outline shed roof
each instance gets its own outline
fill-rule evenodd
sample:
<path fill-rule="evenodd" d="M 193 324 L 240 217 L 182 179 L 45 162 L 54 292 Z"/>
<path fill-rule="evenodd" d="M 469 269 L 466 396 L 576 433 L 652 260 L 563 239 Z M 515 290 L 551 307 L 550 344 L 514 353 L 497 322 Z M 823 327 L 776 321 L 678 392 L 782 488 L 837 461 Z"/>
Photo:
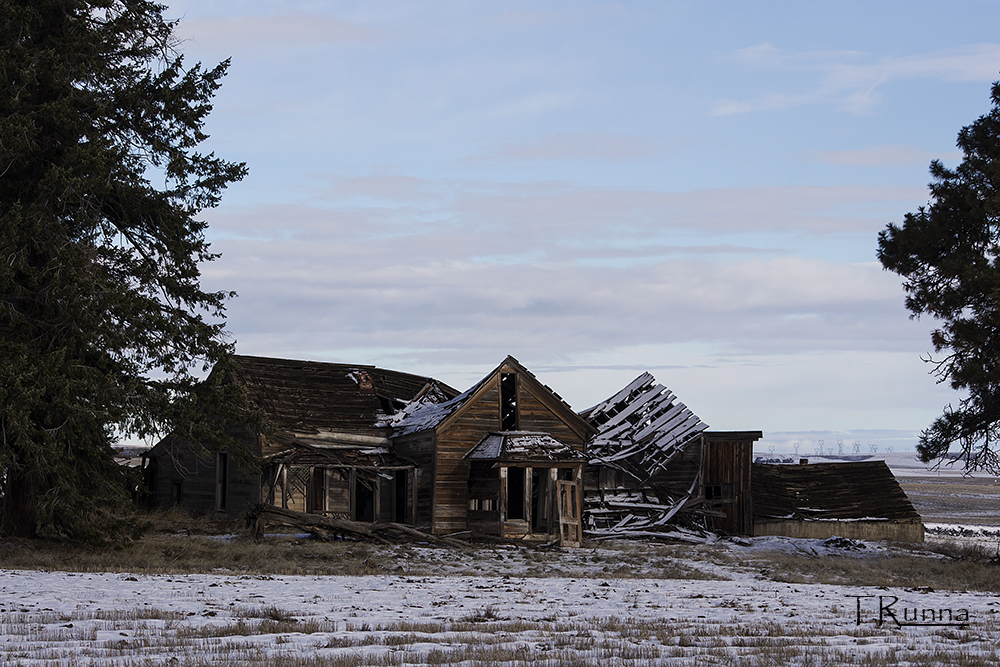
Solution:
<path fill-rule="evenodd" d="M 366 365 L 317 362 L 234 355 L 231 366 L 232 378 L 246 387 L 250 401 L 267 414 L 278 429 L 321 429 L 359 433 L 380 433 L 384 430 L 379 421 L 416 397 L 429 384 L 435 382 L 430 378 Z M 448 397 L 456 395 L 458 391 L 436 382 Z"/>
<path fill-rule="evenodd" d="M 752 464 L 751 483 L 755 519 L 768 518 L 815 520 L 871 519 L 876 520 L 919 521 L 920 517 L 883 460 L 845 463 L 831 463 L 803 465 Z"/>

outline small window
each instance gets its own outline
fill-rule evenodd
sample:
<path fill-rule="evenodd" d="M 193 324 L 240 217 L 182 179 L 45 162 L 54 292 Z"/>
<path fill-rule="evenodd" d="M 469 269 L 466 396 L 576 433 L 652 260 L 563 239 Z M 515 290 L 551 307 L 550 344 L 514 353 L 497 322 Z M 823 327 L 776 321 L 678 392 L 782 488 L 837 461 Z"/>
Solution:
<path fill-rule="evenodd" d="M 719 500 L 723 499 L 722 485 L 712 485 L 710 486 L 705 486 L 705 496 L 706 500 Z"/>
<path fill-rule="evenodd" d="M 471 499 L 469 503 L 469 509 L 472 511 L 494 511 L 494 499 Z"/>

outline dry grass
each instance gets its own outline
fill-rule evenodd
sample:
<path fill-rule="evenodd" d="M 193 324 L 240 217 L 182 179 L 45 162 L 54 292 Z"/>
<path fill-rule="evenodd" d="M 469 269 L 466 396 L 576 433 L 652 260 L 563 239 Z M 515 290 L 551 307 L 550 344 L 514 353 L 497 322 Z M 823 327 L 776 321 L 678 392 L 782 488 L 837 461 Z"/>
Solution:
<path fill-rule="evenodd" d="M 58 648 L 58 642 L 73 639 L 90 643 L 88 658 L 98 665 L 126 665 L 134 667 L 165 663 L 198 667 L 210 665 L 271 665 L 294 667 L 329 665 L 372 667 L 387 665 L 471 665 L 476 667 L 530 665 L 594 666 L 608 664 L 643 666 L 668 663 L 766 666 L 773 665 L 856 665 L 878 667 L 945 664 L 974 667 L 996 664 L 999 656 L 985 637 L 966 633 L 946 635 L 919 646 L 905 634 L 888 635 L 869 626 L 846 630 L 842 624 L 782 622 L 724 624 L 704 621 L 665 623 L 660 619 L 600 618 L 583 621 L 503 620 L 495 613 L 484 613 L 480 618 L 451 621 L 397 622 L 349 627 L 340 632 L 334 623 L 318 621 L 296 622 L 288 613 L 273 609 L 282 620 L 239 620 L 234 623 L 196 628 L 131 621 L 128 638 L 115 642 L 98 642 L 85 626 L 74 637 L 37 633 L 37 618 L 31 625 L 36 632 L 20 656 L 6 652 L 7 665 L 43 659 L 75 665 L 80 657 Z M 308 635 L 307 645 L 285 651 L 260 651 L 260 647 L 292 645 L 290 635 Z M 857 648 L 878 641 L 880 645 L 861 652 Z M 84 626 L 89 619 L 81 616 L 71 619 Z M 980 630 L 992 634 L 997 630 L 992 626 Z"/>
<path fill-rule="evenodd" d="M 926 544 L 913 545 L 881 551 L 864 551 L 819 555 L 806 551 L 791 553 L 785 551 L 753 552 L 749 555 L 723 551 L 702 549 L 704 557 L 723 567 L 743 566 L 757 570 L 761 577 L 785 583 L 811 583 L 879 587 L 928 587 L 938 590 L 959 590 L 1000 592 L 1000 566 L 988 549 L 973 545 Z"/>
<path fill-rule="evenodd" d="M 669 546 L 641 543 L 601 544 L 600 548 L 579 550 L 542 550 L 505 546 L 482 546 L 470 552 L 461 552 L 428 544 L 387 546 L 347 540 L 324 542 L 294 534 L 274 534 L 256 543 L 238 522 L 226 524 L 195 520 L 173 512 L 151 515 L 156 529 L 135 543 L 121 549 L 101 549 L 58 541 L 10 539 L 0 542 L 0 568 L 147 574 L 182 574 L 220 571 L 260 575 L 339 575 L 404 574 L 410 576 L 456 575 L 463 576 L 502 576 L 516 570 L 526 577 L 563 576 L 573 578 L 598 576 L 603 578 L 718 579 L 718 575 L 707 573 L 675 556 Z M 184 524 L 185 530 L 174 530 Z"/>
<path fill-rule="evenodd" d="M 819 555 L 804 548 L 798 552 L 729 549 L 723 544 L 697 546 L 625 541 L 601 543 L 594 548 L 539 550 L 511 547 L 482 546 L 468 552 L 415 544 L 388 546 L 349 541 L 323 542 L 295 535 L 273 535 L 259 542 L 251 541 L 241 523 L 198 520 L 175 511 L 150 515 L 155 530 L 138 542 L 116 551 L 51 541 L 7 540 L 0 542 L 0 568 L 148 574 L 174 574 L 224 572 L 259 575 L 348 575 L 393 574 L 411 576 L 503 576 L 514 572 L 524 577 L 702 579 L 725 579 L 727 570 L 751 568 L 764 578 L 791 583 L 815 583 L 866 586 L 909 587 L 1000 592 L 1000 568 L 995 547 L 984 547 L 969 543 L 910 545 L 896 549 L 846 552 L 842 555 Z"/>

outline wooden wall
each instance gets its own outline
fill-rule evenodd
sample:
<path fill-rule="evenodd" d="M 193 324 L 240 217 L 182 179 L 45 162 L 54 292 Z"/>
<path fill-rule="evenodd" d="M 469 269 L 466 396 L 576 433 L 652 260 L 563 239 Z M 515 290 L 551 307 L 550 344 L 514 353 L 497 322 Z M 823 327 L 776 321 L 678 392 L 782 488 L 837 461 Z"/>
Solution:
<path fill-rule="evenodd" d="M 472 462 L 469 478 L 469 504 L 475 503 L 475 507 L 470 506 L 468 518 L 468 528 L 472 530 L 487 534 L 500 535 L 500 505 L 501 501 L 500 482 L 500 471 L 488 462 Z"/>
<path fill-rule="evenodd" d="M 197 456 L 188 444 L 164 441 L 150 452 L 146 480 L 154 506 L 166 509 L 176 504 L 194 515 L 216 514 L 222 517 L 236 517 L 247 510 L 250 505 L 260 502 L 261 482 L 259 475 L 242 475 L 230 456 L 228 463 L 228 478 L 226 508 L 224 512 L 217 511 L 216 459 L 213 453 L 208 459 Z"/>
<path fill-rule="evenodd" d="M 433 531 L 440 534 L 470 529 L 469 463 L 463 457 L 488 433 L 501 431 L 500 381 L 500 373 L 517 372 L 517 388 L 518 430 L 544 432 L 569 445 L 583 450 L 587 435 L 572 429 L 564 418 L 551 409 L 536 393 L 548 391 L 526 378 L 523 373 L 503 365 L 483 386 L 458 413 L 458 417 L 438 430 L 436 442 L 436 465 L 433 510 Z M 487 520 L 486 516 L 476 515 L 477 524 Z"/>
<path fill-rule="evenodd" d="M 812 539 L 826 539 L 837 536 L 855 540 L 875 541 L 924 542 L 924 524 L 919 521 L 836 521 L 807 521 L 763 519 L 754 523 L 754 536 L 762 536 L 773 535 Z"/>
<path fill-rule="evenodd" d="M 469 463 L 462 457 L 489 432 L 500 431 L 499 387 L 495 378 L 491 378 L 492 385 L 477 400 L 473 399 L 453 422 L 437 436 L 436 478 L 434 487 L 433 529 L 435 533 L 448 533 L 467 529 Z"/>
<path fill-rule="evenodd" d="M 753 535 L 752 499 L 750 486 L 753 443 L 756 437 L 724 434 L 713 434 L 709 432 L 704 435 L 705 439 L 702 484 L 706 494 L 706 503 L 714 510 L 725 513 L 725 517 L 711 517 L 712 527 L 719 532 L 737 535 Z M 716 489 L 721 495 L 709 499 L 709 489 Z"/>
<path fill-rule="evenodd" d="M 557 415 L 538 398 L 532 392 L 530 387 L 524 382 L 520 382 L 518 396 L 519 424 L 519 431 L 533 431 L 547 433 L 561 442 L 581 450 L 585 447 L 585 436 L 569 427 L 564 420 Z"/>
<path fill-rule="evenodd" d="M 702 469 L 703 447 L 702 439 L 698 437 L 694 442 L 690 442 L 683 450 L 672 459 L 666 469 L 654 476 L 652 483 L 663 489 L 673 498 L 680 498 L 686 496 L 698 479 Z M 700 493 L 700 489 L 695 486 L 695 493 Z"/>
<path fill-rule="evenodd" d="M 417 467 L 414 473 L 415 494 L 414 523 L 418 526 L 429 529 L 432 524 L 432 517 L 434 494 L 436 437 L 434 431 L 427 431 L 410 436 L 400 438 L 394 441 L 394 450 L 401 456 L 414 462 Z"/>

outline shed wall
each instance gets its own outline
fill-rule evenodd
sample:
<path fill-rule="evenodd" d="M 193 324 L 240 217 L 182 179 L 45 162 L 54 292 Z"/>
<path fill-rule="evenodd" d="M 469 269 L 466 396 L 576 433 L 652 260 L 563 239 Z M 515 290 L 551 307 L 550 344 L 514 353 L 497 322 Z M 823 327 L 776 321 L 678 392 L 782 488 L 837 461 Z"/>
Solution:
<path fill-rule="evenodd" d="M 882 540 L 906 542 L 924 542 L 924 525 L 920 522 L 864 521 L 807 521 L 781 520 L 779 521 L 758 521 L 754 523 L 754 536 L 773 535 L 812 539 L 825 539 L 836 536 L 857 540 Z"/>
<path fill-rule="evenodd" d="M 752 535 L 754 531 L 751 490 L 752 440 L 714 439 L 711 434 L 705 434 L 703 473 L 703 485 L 706 495 L 706 501 L 713 510 L 725 513 L 725 517 L 711 517 L 712 527 L 716 530 L 724 533 L 740 535 Z M 717 491 L 722 493 L 714 498 L 709 497 Z"/>

